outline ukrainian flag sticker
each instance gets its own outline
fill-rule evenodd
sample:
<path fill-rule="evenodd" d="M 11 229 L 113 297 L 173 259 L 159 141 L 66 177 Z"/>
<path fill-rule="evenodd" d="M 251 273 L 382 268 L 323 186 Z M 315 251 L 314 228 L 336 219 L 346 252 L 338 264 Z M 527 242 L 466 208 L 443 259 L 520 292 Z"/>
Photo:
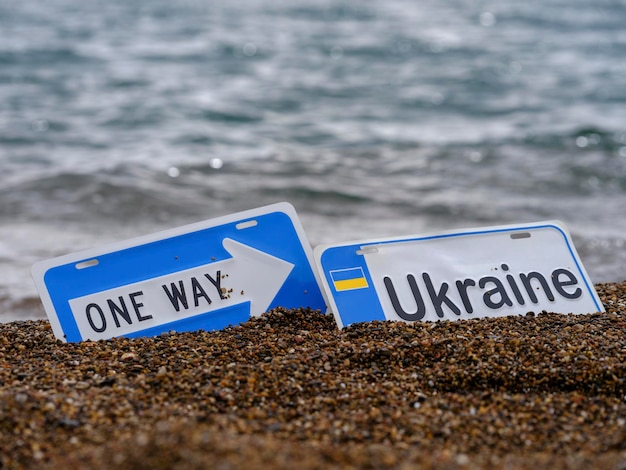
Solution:
<path fill-rule="evenodd" d="M 338 292 L 357 289 L 367 288 L 368 284 L 362 267 L 355 267 L 353 268 L 349 268 L 329 271 L 329 273 L 333 281 L 334 288 Z"/>

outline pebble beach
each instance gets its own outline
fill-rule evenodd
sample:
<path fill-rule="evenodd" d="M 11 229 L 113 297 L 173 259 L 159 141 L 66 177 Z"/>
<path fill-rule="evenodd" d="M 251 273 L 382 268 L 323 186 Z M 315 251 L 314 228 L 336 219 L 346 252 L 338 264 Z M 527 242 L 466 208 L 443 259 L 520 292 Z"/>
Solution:
<path fill-rule="evenodd" d="M 163 334 L 153 338 L 125 339 L 67 344 L 56 340 L 46 320 L 17 321 L 0 325 L 0 468 L 186 469 L 215 468 L 430 468 L 459 469 L 491 468 L 626 469 L 626 281 L 595 285 L 607 312 L 584 315 L 565 315 L 546 312 L 503 318 L 430 323 L 372 322 L 338 330 L 332 316 L 305 309 L 277 309 L 224 331 Z"/>

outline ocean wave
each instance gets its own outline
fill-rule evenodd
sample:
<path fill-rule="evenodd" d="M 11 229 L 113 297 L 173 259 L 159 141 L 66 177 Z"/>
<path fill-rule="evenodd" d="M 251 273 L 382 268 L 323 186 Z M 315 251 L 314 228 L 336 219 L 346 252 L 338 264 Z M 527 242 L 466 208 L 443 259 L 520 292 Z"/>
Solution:
<path fill-rule="evenodd" d="M 40 298 L 35 296 L 23 298 L 15 298 L 11 296 L 0 296 L 0 322 L 4 323 L 12 321 L 36 319 L 42 319 L 47 318 L 42 304 Z"/>
<path fill-rule="evenodd" d="M 38 68 L 52 65 L 55 67 L 66 65 L 75 66 L 100 62 L 96 57 L 84 55 L 73 47 L 51 47 L 45 48 L 41 48 L 30 48 L 9 50 L 5 49 L 0 49 L 0 63 L 3 67 L 18 66 L 35 66 Z"/>

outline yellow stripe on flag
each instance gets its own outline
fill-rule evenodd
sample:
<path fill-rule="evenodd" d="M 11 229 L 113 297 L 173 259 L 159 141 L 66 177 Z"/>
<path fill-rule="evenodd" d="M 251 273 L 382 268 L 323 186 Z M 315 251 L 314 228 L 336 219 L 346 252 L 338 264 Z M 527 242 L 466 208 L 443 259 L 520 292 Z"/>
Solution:
<path fill-rule="evenodd" d="M 335 290 L 340 291 L 354 289 L 363 288 L 368 287 L 368 285 L 365 277 L 356 278 L 343 280 L 338 280 L 334 281 Z"/>
<path fill-rule="evenodd" d="M 328 271 L 333 282 L 333 286 L 337 292 L 356 289 L 369 288 L 363 268 L 359 266 L 347 268 Z"/>

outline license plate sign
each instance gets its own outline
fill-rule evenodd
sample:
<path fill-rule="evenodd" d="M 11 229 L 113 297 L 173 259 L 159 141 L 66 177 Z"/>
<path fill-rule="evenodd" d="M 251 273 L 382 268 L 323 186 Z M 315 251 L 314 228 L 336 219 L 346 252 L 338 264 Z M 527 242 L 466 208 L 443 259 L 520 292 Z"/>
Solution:
<path fill-rule="evenodd" d="M 588 313 L 603 311 L 603 307 L 583 266 L 565 226 L 557 220 L 532 224 L 452 231 L 436 234 L 388 239 L 369 240 L 317 247 L 314 253 L 331 308 L 340 327 L 357 322 L 377 320 L 430 321 L 506 316 L 545 310 L 560 313 Z"/>

